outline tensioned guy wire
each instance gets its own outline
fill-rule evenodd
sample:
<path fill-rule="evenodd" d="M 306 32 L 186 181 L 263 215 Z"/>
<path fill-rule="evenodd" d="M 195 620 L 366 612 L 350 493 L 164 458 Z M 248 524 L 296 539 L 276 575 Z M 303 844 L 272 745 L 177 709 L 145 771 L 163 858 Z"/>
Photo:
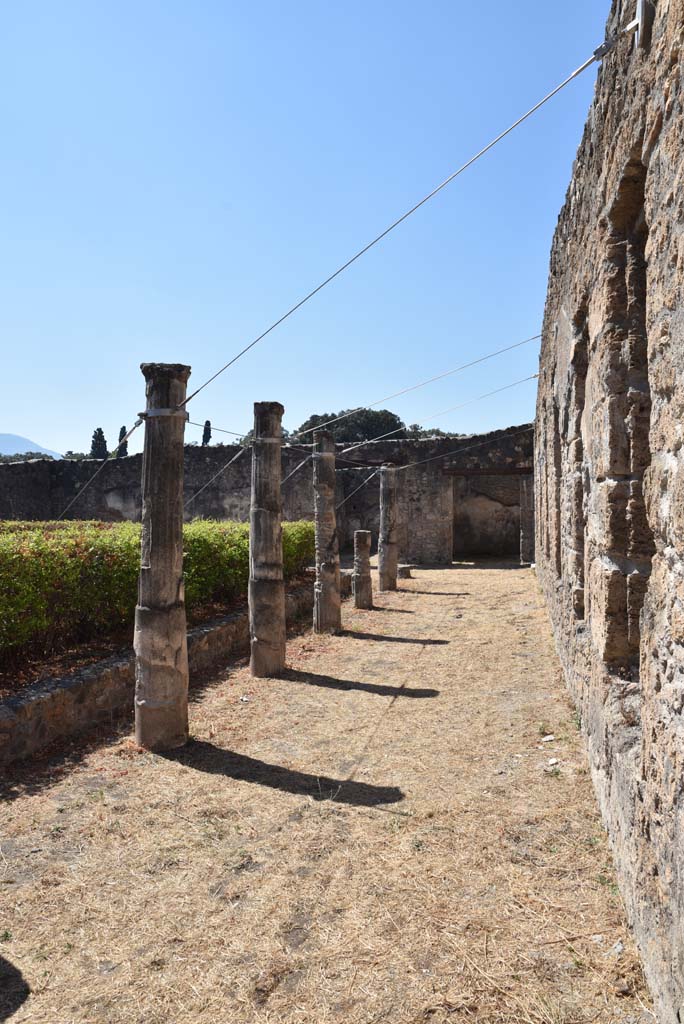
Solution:
<path fill-rule="evenodd" d="M 223 433 L 241 438 L 245 436 L 245 433 L 241 433 L 223 428 L 215 427 L 209 420 L 212 432 L 217 431 L 215 432 Z M 198 427 L 205 428 L 205 423 L 201 423 L 188 420 L 186 424 Z"/>
<path fill-rule="evenodd" d="M 368 477 L 336 506 L 336 512 L 359 491 L 369 483 L 380 471 L 379 467 L 373 471 Z"/>
<path fill-rule="evenodd" d="M 541 333 L 486 354 L 476 359 L 440 373 L 432 377 L 409 386 L 364 406 L 352 409 L 339 416 L 326 421 L 313 427 L 293 432 L 287 442 L 294 447 L 290 439 L 300 437 L 350 417 L 358 412 L 375 407 L 393 399 L 460 372 L 500 355 L 521 347 L 541 338 Z M 245 437 L 249 432 L 240 433 L 224 428 L 211 426 L 211 430 L 239 437 Z M 205 427 L 204 423 L 196 421 L 188 421 L 189 424 L 198 427 Z"/>
<path fill-rule="evenodd" d="M 538 373 L 527 377 L 439 412 L 428 418 L 428 421 L 487 398 L 538 377 Z M 401 427 L 377 436 L 357 443 L 336 454 L 336 461 L 340 461 L 350 466 L 358 467 L 364 464 L 345 459 L 344 455 L 356 450 L 375 441 L 381 440 L 405 429 Z M 306 456 L 281 482 L 281 488 L 302 469 L 313 458 L 313 453 L 300 448 L 295 445 L 291 448 L 296 451 L 298 450 Z M 238 452 L 205 486 L 206 487 L 229 467 L 239 456 L 242 452 Z M 191 501 L 202 491 L 198 491 Z"/>
<path fill-rule="evenodd" d="M 310 452 L 303 461 L 298 464 L 281 482 L 281 488 L 310 461 L 314 458 L 315 452 Z M 349 466 L 355 467 L 361 464 L 350 460 L 341 459 Z M 339 457 L 336 454 L 336 461 Z"/>
<path fill-rule="evenodd" d="M 295 467 L 281 482 L 281 488 L 304 466 L 313 459 L 313 453 L 310 453 L 306 458 Z"/>
<path fill-rule="evenodd" d="M 138 427 L 143 424 L 143 419 L 138 418 L 132 427 L 118 443 L 117 445 L 83 486 L 67 505 L 59 516 L 57 521 L 62 520 L 64 516 L 89 487 L 104 469 L 109 462 L 114 458 L 119 450 L 129 439 Z"/>
<path fill-rule="evenodd" d="M 456 455 L 500 441 L 504 438 L 509 438 L 532 432 L 536 429 L 533 425 L 532 427 L 525 428 L 512 434 L 508 434 L 501 432 L 498 436 L 487 441 L 446 452 L 436 456 L 403 465 L 395 468 L 397 472 L 403 471 L 411 468 L 454 455 Z"/>
<path fill-rule="evenodd" d="M 511 434 L 506 434 L 502 431 L 495 437 L 483 442 L 453 450 L 422 460 L 395 467 L 397 472 L 409 469 L 413 467 L 444 458 L 477 449 L 500 441 L 504 438 L 515 437 L 527 433 L 533 432 L 535 428 L 533 426 Z M 358 487 L 337 506 L 337 511 L 371 480 L 376 473 L 373 473 Z M 380 472 L 379 468 L 376 472 Z"/>
<path fill-rule="evenodd" d="M 179 408 L 184 407 L 205 388 L 305 304 L 358 260 L 486 154 L 554 97 L 595 62 L 603 57 L 607 51 L 605 42 L 580 66 L 531 108 L 457 169 L 430 192 L 394 221 L 378 235 L 365 245 L 282 315 L 226 363 L 186 398 Z"/>
<path fill-rule="evenodd" d="M 184 503 L 184 508 L 186 508 L 205 490 L 234 463 L 247 451 L 247 446 L 244 446 L 221 468 L 196 492 Z"/>
<path fill-rule="evenodd" d="M 439 412 L 426 418 L 425 423 L 484 399 L 534 379 L 538 379 L 539 374 L 534 374 L 530 376 L 514 382 Z M 359 442 L 348 448 L 343 449 L 340 455 L 344 455 L 356 450 L 375 441 L 378 441 L 400 432 L 406 428 L 400 427 L 373 438 Z"/>
<path fill-rule="evenodd" d="M 539 334 L 505 347 L 432 377 L 416 384 L 410 386 L 365 406 L 350 410 L 321 424 L 303 431 L 297 431 L 294 436 L 300 436 L 325 427 L 341 421 L 365 409 L 371 409 L 383 403 L 465 370 L 497 356 L 535 341 L 541 339 L 542 335 Z"/>

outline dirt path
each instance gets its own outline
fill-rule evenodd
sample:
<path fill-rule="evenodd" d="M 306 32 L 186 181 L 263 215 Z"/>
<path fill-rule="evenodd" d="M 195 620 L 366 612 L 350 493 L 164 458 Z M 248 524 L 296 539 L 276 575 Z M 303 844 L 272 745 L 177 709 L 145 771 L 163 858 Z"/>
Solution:
<path fill-rule="evenodd" d="M 192 711 L 193 743 L 174 759 L 144 754 L 125 739 L 91 752 L 76 767 L 27 792 L 18 784 L 0 811 L 0 955 L 21 971 L 33 994 L 16 1011 L 12 1022 L 329 1024 L 439 1024 L 462 1021 L 555 1024 L 653 1021 L 629 935 L 572 712 L 562 687 L 543 605 L 532 571 L 464 565 L 441 571 L 418 570 L 397 595 L 381 595 L 372 613 L 345 608 L 346 635 L 332 638 L 297 637 L 290 643 L 288 679 L 252 681 L 241 663 L 196 696 Z"/>

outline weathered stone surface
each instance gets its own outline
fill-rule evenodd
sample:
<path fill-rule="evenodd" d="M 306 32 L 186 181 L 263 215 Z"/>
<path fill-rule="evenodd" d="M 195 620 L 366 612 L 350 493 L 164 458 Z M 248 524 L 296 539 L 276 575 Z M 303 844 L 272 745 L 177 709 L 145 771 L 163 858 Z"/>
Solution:
<path fill-rule="evenodd" d="M 337 632 L 341 630 L 339 544 L 336 521 L 336 493 L 335 446 L 330 433 L 324 430 L 314 431 L 314 458 L 313 465 L 316 577 L 314 588 L 314 610 L 313 621 L 314 631 L 318 633 Z"/>
<path fill-rule="evenodd" d="M 356 608 L 368 609 L 372 608 L 372 587 L 370 563 L 371 539 L 370 531 L 357 530 L 354 535 L 354 566 L 352 578 L 352 589 L 354 600 L 354 604 Z"/>
<path fill-rule="evenodd" d="M 684 175 L 683 0 L 659 0 L 650 50 L 637 50 L 625 35 L 602 63 L 595 98 L 553 244 L 540 370 L 535 455 L 538 572 L 549 604 L 561 661 L 580 714 L 588 745 L 594 782 L 612 842 L 622 887 L 662 1022 L 684 1020 L 684 878 L 681 852 L 684 845 L 684 729 L 684 618 L 684 515 L 682 426 L 684 411 Z M 634 5 L 614 2 L 607 29 L 612 36 L 633 17 Z"/>
<path fill-rule="evenodd" d="M 506 557 L 517 554 L 519 550 L 521 513 L 520 504 L 520 477 L 516 475 L 454 476 L 453 519 L 453 548 L 455 557 L 476 555 Z"/>
<path fill-rule="evenodd" d="M 183 573 L 183 464 L 185 411 L 178 408 L 185 400 L 190 367 L 179 364 L 146 363 L 141 366 L 146 382 L 145 434 L 142 473 L 142 512 L 141 557 L 133 644 L 136 655 L 135 722 L 136 742 L 150 750 L 164 750 L 183 745 L 188 737 L 187 691 L 189 679 Z"/>
<path fill-rule="evenodd" d="M 454 478 L 444 471 L 439 462 L 434 467 L 430 464 L 397 471 L 398 491 L 397 556 L 407 561 L 425 565 L 451 564 L 454 557 Z"/>
<path fill-rule="evenodd" d="M 433 460 L 418 469 L 402 473 L 407 479 L 400 496 L 399 558 L 418 563 L 447 562 L 450 536 L 454 537 L 454 554 L 486 554 L 517 557 L 519 546 L 519 511 L 516 474 L 531 471 L 533 435 L 529 424 L 474 437 L 369 442 L 350 456 L 361 468 L 351 468 L 348 461 L 337 461 L 336 499 L 338 506 L 369 475 L 369 469 L 388 462 L 398 466 L 427 459 Z M 199 494 L 186 508 L 186 519 L 197 517 L 248 521 L 251 487 L 251 448 L 224 472 L 220 472 L 241 449 L 237 446 L 214 445 L 202 447 L 187 445 L 184 454 L 184 486 L 186 499 Z M 0 465 L 0 518 L 55 519 L 98 467 L 91 461 L 37 461 Z M 141 520 L 141 456 L 137 455 L 109 461 L 101 474 L 68 511 L 71 518 L 94 518 L 106 521 Z M 355 529 L 370 529 L 376 539 L 379 528 L 379 480 L 377 476 L 340 508 L 337 517 L 338 540 L 342 550 L 352 550 Z M 311 474 L 305 467 L 284 484 L 282 513 L 284 520 L 312 519 L 314 502 Z M 301 446 L 293 449 L 286 445 L 282 450 L 283 480 L 303 461 Z M 463 448 L 463 454 L 440 459 L 435 457 Z M 411 486 L 410 477 L 418 473 L 416 486 Z M 447 523 L 450 509 L 455 522 Z M 346 445 L 336 445 L 338 455 Z"/>
<path fill-rule="evenodd" d="M 286 646 L 285 598 L 283 564 L 281 474 L 281 424 L 284 407 L 278 402 L 259 402 L 254 405 L 254 437 L 253 441 L 249 552 L 250 570 L 248 596 L 249 600 L 251 649 L 250 658 L 250 673 L 256 677 L 269 677 L 278 675 L 285 668 Z"/>
<path fill-rule="evenodd" d="M 519 477 L 520 523 L 520 560 L 522 565 L 534 563 L 535 559 L 534 487 L 534 481 L 532 476 Z"/>

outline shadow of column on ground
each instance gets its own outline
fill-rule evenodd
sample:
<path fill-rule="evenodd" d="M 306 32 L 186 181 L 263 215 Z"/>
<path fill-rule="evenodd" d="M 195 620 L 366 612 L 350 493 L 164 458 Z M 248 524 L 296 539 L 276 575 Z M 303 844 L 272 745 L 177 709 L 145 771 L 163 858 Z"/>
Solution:
<path fill-rule="evenodd" d="M 183 748 L 160 755 L 168 759 L 208 774 L 222 775 L 232 779 L 260 785 L 290 793 L 309 796 L 316 800 L 328 800 L 355 806 L 373 807 L 377 805 L 397 803 L 404 799 L 404 793 L 398 787 L 382 786 L 315 775 L 289 769 L 217 747 L 206 741 L 192 740 Z"/>
<path fill-rule="evenodd" d="M 30 993 L 30 989 L 19 969 L 0 955 L 0 1022 L 6 1021 L 23 1005 Z"/>

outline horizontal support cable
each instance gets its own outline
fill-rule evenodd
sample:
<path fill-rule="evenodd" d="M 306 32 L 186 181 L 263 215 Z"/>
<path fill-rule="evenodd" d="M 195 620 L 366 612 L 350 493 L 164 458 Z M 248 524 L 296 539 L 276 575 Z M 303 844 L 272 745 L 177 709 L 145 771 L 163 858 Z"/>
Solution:
<path fill-rule="evenodd" d="M 215 474 L 190 498 L 184 503 L 184 508 L 186 508 L 220 476 L 244 454 L 248 450 L 248 446 L 244 446 Z"/>
<path fill-rule="evenodd" d="M 368 405 L 356 408 L 314 427 L 298 431 L 293 436 L 302 436 L 315 430 L 321 429 L 350 417 L 366 409 L 371 409 L 392 399 L 406 394 L 486 361 L 499 355 L 513 350 L 542 338 L 542 334 L 537 334 L 524 340 L 505 347 L 437 375 L 387 396 Z"/>
<path fill-rule="evenodd" d="M 449 408 L 441 411 L 427 418 L 426 422 L 437 418 L 475 403 L 526 382 L 538 378 L 538 373 L 527 377 Z M 370 443 L 384 439 L 405 429 L 404 426 L 373 438 L 358 443 L 342 451 L 341 455 L 347 454 Z"/>
<path fill-rule="evenodd" d="M 185 406 L 210 384 L 335 279 L 439 193 L 527 120 L 607 52 L 606 44 L 602 45 L 581 65 L 532 107 L 458 168 L 443 181 L 396 219 L 392 223 L 310 291 L 221 367 L 185 399 L 181 406 Z"/>
<path fill-rule="evenodd" d="M 100 474 L 111 460 L 116 458 L 118 452 L 121 447 L 126 444 L 132 435 L 143 422 L 143 418 L 138 418 L 132 427 L 118 443 L 117 445 L 83 486 L 67 505 L 58 517 L 57 521 L 60 521 Z"/>

